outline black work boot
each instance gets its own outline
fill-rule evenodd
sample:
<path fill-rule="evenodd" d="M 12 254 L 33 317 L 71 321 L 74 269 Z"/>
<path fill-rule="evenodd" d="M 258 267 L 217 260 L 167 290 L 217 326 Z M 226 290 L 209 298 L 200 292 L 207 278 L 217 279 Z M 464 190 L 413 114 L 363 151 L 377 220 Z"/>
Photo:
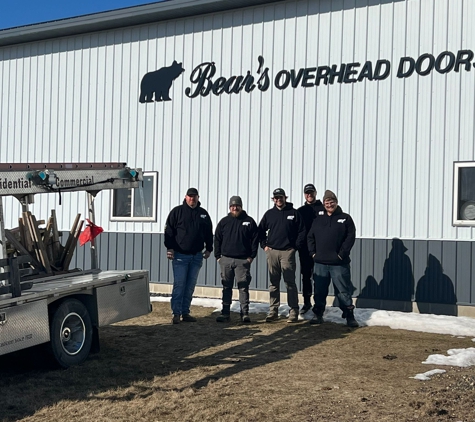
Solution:
<path fill-rule="evenodd" d="M 245 313 L 241 315 L 241 321 L 244 323 L 251 323 L 251 321 L 250 317 L 248 313 Z"/>
<path fill-rule="evenodd" d="M 309 324 L 314 325 L 319 325 L 323 323 L 324 321 L 323 317 L 324 311 L 323 309 L 318 309 L 320 308 L 315 309 L 314 307 L 313 312 L 314 312 L 314 316 L 309 322 Z"/>
<path fill-rule="evenodd" d="M 289 323 L 293 323 L 298 322 L 298 308 L 294 309 L 290 309 L 287 322 Z"/>
<path fill-rule="evenodd" d="M 270 310 L 266 317 L 265 322 L 271 323 L 269 322 L 271 322 L 279 320 L 278 309 L 270 309 Z"/>
<path fill-rule="evenodd" d="M 197 319 L 189 314 L 183 314 L 182 317 L 182 321 L 185 322 L 196 322 L 197 320 Z"/>
<path fill-rule="evenodd" d="M 346 315 L 347 325 L 349 327 L 355 328 L 360 326 L 359 325 L 354 316 L 354 312 L 353 309 L 349 309 L 346 311 Z"/>
<path fill-rule="evenodd" d="M 230 320 L 230 314 L 220 314 L 216 319 L 217 322 L 229 322 Z"/>
<path fill-rule="evenodd" d="M 312 306 L 309 300 L 304 300 L 304 304 L 300 310 L 300 314 L 303 315 L 307 313 L 311 308 Z"/>
<path fill-rule="evenodd" d="M 223 304 L 221 314 L 216 319 L 217 322 L 229 322 L 230 320 L 230 302 L 229 300 L 225 300 L 224 296 L 223 299 Z M 223 297 L 224 295 L 224 290 L 223 292 Z"/>

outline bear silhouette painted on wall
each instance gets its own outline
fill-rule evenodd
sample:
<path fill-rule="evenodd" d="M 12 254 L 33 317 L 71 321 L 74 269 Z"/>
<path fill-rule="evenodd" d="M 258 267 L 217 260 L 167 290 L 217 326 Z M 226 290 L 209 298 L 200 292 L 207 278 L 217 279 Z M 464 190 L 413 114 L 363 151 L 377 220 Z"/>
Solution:
<path fill-rule="evenodd" d="M 169 93 L 173 81 L 181 75 L 186 70 L 182 67 L 182 63 L 178 63 L 175 59 L 171 66 L 161 68 L 155 71 L 147 73 L 143 76 L 140 86 L 141 91 L 140 94 L 139 102 L 142 103 L 157 101 L 170 101 L 171 99 Z"/>

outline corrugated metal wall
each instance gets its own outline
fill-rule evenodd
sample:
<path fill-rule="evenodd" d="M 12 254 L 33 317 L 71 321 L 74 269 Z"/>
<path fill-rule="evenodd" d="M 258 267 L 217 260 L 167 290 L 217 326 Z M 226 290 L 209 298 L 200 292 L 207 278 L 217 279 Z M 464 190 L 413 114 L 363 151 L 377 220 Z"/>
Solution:
<path fill-rule="evenodd" d="M 215 222 L 227 212 L 227 199 L 234 194 L 242 195 L 248 212 L 258 220 L 271 205 L 269 198 L 273 187 L 282 186 L 296 205 L 302 201 L 302 185 L 314 181 L 320 194 L 328 187 L 337 192 L 341 206 L 355 218 L 359 238 L 472 240 L 473 229 L 451 227 L 453 160 L 474 160 L 474 70 L 397 79 L 395 70 L 400 57 L 475 48 L 475 1 L 308 0 L 287 2 L 217 14 L 14 46 L 0 49 L 0 161 L 5 162 L 33 162 L 120 161 L 159 172 L 158 223 L 131 223 L 109 222 L 109 192 L 101 193 L 96 204 L 99 223 L 109 232 L 162 232 L 167 213 L 181 201 L 188 185 L 199 187 L 202 201 Z M 386 59 L 392 62 L 391 76 L 387 80 L 280 90 L 271 85 L 268 91 L 193 98 L 184 96 L 192 69 L 203 61 L 215 61 L 218 76 L 245 75 L 248 70 L 256 76 L 259 55 L 263 56 L 272 81 L 279 70 Z M 145 73 L 169 65 L 175 60 L 182 62 L 186 72 L 172 84 L 171 102 L 138 104 L 140 80 Z M 58 210 L 62 229 L 68 229 L 77 210 L 85 211 L 83 196 L 73 193 Z M 39 199 L 33 210 L 39 217 L 58 202 L 53 198 Z M 18 207 L 8 202 L 6 213 L 14 226 Z"/>
<path fill-rule="evenodd" d="M 475 261 L 475 246 L 474 242 L 389 240 L 377 239 L 358 239 L 352 251 L 351 273 L 355 288 L 354 295 L 357 299 L 357 306 L 405 311 L 412 311 L 413 307 L 412 302 L 416 302 L 420 312 L 457 315 L 456 305 L 475 305 L 475 275 L 471 263 Z M 136 233 L 105 233 L 98 237 L 97 247 L 100 269 L 149 269 L 151 282 L 173 283 L 172 267 L 167 259 L 162 234 Z M 269 284 L 265 253 L 260 249 L 257 258 L 251 266 L 251 289 L 266 290 Z M 199 275 L 198 286 L 221 287 L 221 280 L 218 266 L 212 257 L 204 263 Z M 77 249 L 71 267 L 90 268 L 90 248 L 86 246 Z M 282 291 L 285 291 L 285 283 L 281 282 Z"/>

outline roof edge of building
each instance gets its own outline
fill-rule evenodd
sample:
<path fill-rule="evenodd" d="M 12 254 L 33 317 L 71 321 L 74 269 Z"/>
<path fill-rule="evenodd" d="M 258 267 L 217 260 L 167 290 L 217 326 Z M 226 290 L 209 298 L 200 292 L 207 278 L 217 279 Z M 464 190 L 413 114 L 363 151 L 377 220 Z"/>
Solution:
<path fill-rule="evenodd" d="M 139 25 L 163 21 L 224 11 L 252 6 L 257 6 L 269 3 L 281 2 L 283 0 L 165 0 L 160 2 L 74 17 L 41 23 L 0 30 L 0 47 L 50 39 L 55 38 L 76 35 Z"/>

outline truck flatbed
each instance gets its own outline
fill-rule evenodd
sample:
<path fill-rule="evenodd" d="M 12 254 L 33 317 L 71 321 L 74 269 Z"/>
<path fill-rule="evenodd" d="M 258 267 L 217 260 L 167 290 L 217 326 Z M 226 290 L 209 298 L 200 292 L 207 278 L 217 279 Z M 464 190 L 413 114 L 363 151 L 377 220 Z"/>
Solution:
<path fill-rule="evenodd" d="M 110 324 L 146 314 L 151 311 L 149 288 L 149 275 L 147 270 L 117 270 L 102 271 L 97 268 L 98 259 L 93 237 L 89 239 L 91 255 L 91 269 L 86 271 L 69 270 L 69 264 L 82 226 L 77 215 L 72 232 L 62 252 L 55 257 L 51 249 L 47 250 L 43 241 L 45 237 L 50 240 L 58 236 L 53 217 L 50 224 L 43 234 L 43 240 L 38 228 L 38 222 L 27 208 L 33 201 L 32 195 L 57 192 L 84 191 L 88 193 L 89 223 L 94 224 L 94 197 L 102 189 L 135 189 L 143 179 L 142 169 L 131 169 L 124 163 L 89 163 L 35 164 L 0 164 L 0 178 L 2 185 L 0 192 L 0 271 L 0 303 L 0 356 L 40 344 L 49 343 L 51 352 L 58 363 L 64 368 L 84 362 L 91 351 L 99 351 L 99 328 Z M 29 229 L 29 238 L 19 229 L 21 239 L 15 238 L 11 231 L 6 231 L 4 226 L 2 196 L 13 196 L 19 200 Z M 9 253 L 6 247 L 7 237 L 10 244 Z"/>
<path fill-rule="evenodd" d="M 23 291 L 21 297 L 12 298 L 10 294 L 6 294 L 0 295 L 0 309 L 7 307 L 31 302 L 39 300 L 77 293 L 83 293 L 95 288 L 121 283 L 143 277 L 149 273 L 143 270 L 117 271 L 109 271 L 91 270 L 86 271 L 34 279 L 32 288 L 28 290 Z"/>

